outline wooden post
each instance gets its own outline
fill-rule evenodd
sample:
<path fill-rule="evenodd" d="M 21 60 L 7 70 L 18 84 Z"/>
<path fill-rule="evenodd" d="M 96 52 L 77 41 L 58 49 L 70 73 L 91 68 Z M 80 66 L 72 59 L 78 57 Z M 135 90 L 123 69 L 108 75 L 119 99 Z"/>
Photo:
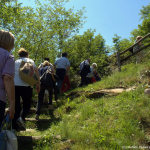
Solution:
<path fill-rule="evenodd" d="M 121 72 L 121 65 L 120 58 L 120 54 L 121 53 L 117 52 L 117 62 L 118 68 L 118 72 Z"/>

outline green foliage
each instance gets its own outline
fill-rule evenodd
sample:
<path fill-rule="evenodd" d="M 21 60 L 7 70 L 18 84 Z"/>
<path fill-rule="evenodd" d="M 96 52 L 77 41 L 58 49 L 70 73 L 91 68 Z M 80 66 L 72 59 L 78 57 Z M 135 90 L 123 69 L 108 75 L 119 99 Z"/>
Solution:
<path fill-rule="evenodd" d="M 105 150 L 116 149 L 120 150 L 121 149 L 133 146 L 133 145 L 137 147 L 142 145 L 146 146 L 148 144 L 149 138 L 147 135 L 149 130 L 150 114 L 149 110 L 150 104 L 149 97 L 143 93 L 145 89 L 141 76 L 145 71 L 150 69 L 150 60 L 147 60 L 141 64 L 130 64 L 122 66 L 122 72 L 115 72 L 110 76 L 104 78 L 99 82 L 94 83 L 87 86 L 83 88 L 78 88 L 73 91 L 70 91 L 70 94 L 74 92 L 80 95 L 73 99 L 69 97 L 63 97 L 63 105 L 54 110 L 54 118 L 49 122 L 41 123 L 41 124 L 34 122 L 27 122 L 26 125 L 29 128 L 36 128 L 36 132 L 32 133 L 19 133 L 19 135 L 30 135 L 35 136 L 39 135 L 43 137 L 41 140 L 34 142 L 34 149 L 40 150 L 49 148 L 53 150 L 58 149 L 70 149 L 81 150 L 85 149 L 87 150 L 91 149 L 95 150 L 100 148 Z M 131 91 L 126 91 L 116 96 L 105 96 L 97 98 L 90 99 L 86 97 L 86 94 L 98 91 L 101 89 L 110 89 L 115 88 L 120 86 L 128 89 L 128 87 L 136 86 L 135 91 L 132 87 Z M 40 118 L 50 118 L 44 114 L 40 114 Z M 70 112 L 66 112 L 66 107 L 68 107 L 72 108 Z"/>
<path fill-rule="evenodd" d="M 114 47 L 115 48 L 114 52 L 119 52 L 120 50 L 120 45 L 119 47 L 120 39 L 121 37 L 116 34 L 115 33 L 114 38 L 111 39 L 113 39 Z"/>
<path fill-rule="evenodd" d="M 131 37 L 132 42 L 135 41 L 135 40 L 138 35 L 143 36 L 147 35 L 149 33 L 150 29 L 150 20 L 149 22 L 150 18 L 150 4 L 146 6 L 142 6 L 142 10 L 141 8 L 139 15 L 140 13 L 141 18 L 139 19 L 142 19 L 142 23 L 138 25 L 138 29 L 134 29 L 131 33 L 131 35 L 134 37 Z M 149 39 L 147 39 L 143 41 L 146 43 L 148 43 Z"/>
<path fill-rule="evenodd" d="M 71 65 L 76 74 L 77 73 L 79 72 L 79 66 L 82 61 L 87 59 L 90 58 L 92 63 L 94 62 L 98 64 L 98 70 L 99 72 L 103 72 L 104 68 L 101 67 L 106 64 L 107 64 L 107 60 L 108 56 L 107 57 L 108 52 L 105 46 L 105 41 L 101 35 L 94 36 L 94 34 L 95 30 L 89 29 L 82 35 L 75 35 L 67 41 L 64 43 L 64 47 L 63 51 L 64 51 L 68 52 L 69 56 L 68 57 L 71 63 Z"/>
<path fill-rule="evenodd" d="M 145 35 L 149 33 L 150 29 L 150 20 L 149 22 L 150 18 L 150 13 L 149 13 L 147 17 L 148 18 L 146 18 L 143 20 L 141 25 L 139 25 L 139 30 L 141 30 L 142 35 Z M 150 9 L 148 10 L 150 11 Z"/>
<path fill-rule="evenodd" d="M 141 19 L 145 20 L 143 19 L 148 19 L 149 17 L 148 16 L 150 13 L 150 4 L 146 6 L 142 6 L 142 10 L 141 8 L 139 15 L 140 13 Z"/>
<path fill-rule="evenodd" d="M 28 128 L 34 127 L 38 131 L 34 133 L 28 133 L 30 135 L 39 135 L 44 137 L 39 141 L 34 143 L 33 149 L 50 149 L 54 150 L 58 149 L 89 150 L 89 149 L 94 150 L 98 149 L 111 150 L 129 149 L 133 146 L 140 150 L 139 146 L 145 146 L 149 144 L 148 141 L 150 140 L 149 135 L 150 112 L 149 110 L 150 104 L 149 97 L 144 94 L 145 87 L 145 79 L 148 84 L 148 74 L 146 79 L 141 78 L 143 73 L 149 72 L 150 65 L 150 59 L 147 58 L 146 61 L 140 64 L 136 64 L 132 63 L 122 66 L 122 71 L 120 72 L 115 71 L 110 76 L 106 76 L 100 81 L 82 88 L 77 88 L 69 92 L 74 92 L 78 94 L 74 99 L 66 97 L 63 98 L 63 105 L 54 111 L 54 115 L 50 122 L 42 124 L 41 127 L 35 123 L 29 123 L 26 124 Z M 50 44 L 54 44 L 54 49 L 68 52 L 72 67 L 71 71 L 73 74 L 77 72 L 79 65 L 81 61 L 90 57 L 92 61 L 97 63 L 99 67 L 107 62 L 107 49 L 105 46 L 105 41 L 101 35 L 94 36 L 94 31 L 88 29 L 82 36 L 76 35 L 65 39 L 60 32 L 53 32 L 47 31 L 53 35 L 50 39 L 54 41 Z M 122 51 L 129 47 L 133 44 L 134 38 L 138 35 L 146 34 L 149 30 L 149 15 L 144 11 L 146 17 L 144 18 L 142 23 L 137 30 L 132 30 L 132 40 L 122 39 L 116 35 L 114 36 L 115 50 Z M 103 89 L 109 89 L 121 87 L 126 88 L 133 86 L 137 86 L 135 91 L 132 87 L 130 91 L 125 91 L 117 96 L 105 96 L 93 99 L 86 98 L 86 94 Z M 51 4 L 57 7 L 59 3 L 56 3 L 59 1 L 51 1 Z M 66 107 L 69 107 L 73 109 L 68 113 L 66 111 Z M 59 31 L 59 23 L 56 19 L 53 23 L 58 23 L 57 27 Z M 40 1 L 36 1 L 38 6 L 41 6 Z M 45 118 L 45 115 L 41 114 L 40 118 Z M 37 36 L 37 40 L 41 41 L 40 36 Z M 56 18 L 59 20 L 59 16 L 56 12 Z M 18 133 L 21 135 L 27 135 L 27 133 Z M 36 26 L 37 30 L 41 30 L 39 29 L 38 24 Z M 25 35 L 24 38 L 30 42 Z M 149 7 L 145 7 L 147 12 Z M 63 3 L 66 1 L 62 0 L 60 1 Z M 38 53 L 36 58 L 40 57 Z M 50 41 L 48 39 L 45 44 Z M 40 51 L 40 55 L 42 55 L 42 51 Z M 56 45 L 53 42 L 57 41 Z M 46 32 L 45 33 L 44 37 L 46 37 Z M 40 7 L 39 10 L 41 13 Z M 58 51 L 56 51 L 57 55 Z"/>
<path fill-rule="evenodd" d="M 17 52 L 21 46 L 22 47 L 23 47 L 29 51 L 30 58 L 31 58 L 38 64 L 42 62 L 44 58 L 45 57 L 49 57 L 51 62 L 53 63 L 60 52 L 62 52 L 63 46 L 64 41 L 68 39 L 71 35 L 72 33 L 77 32 L 84 22 L 83 23 L 84 15 L 83 17 L 84 8 L 75 12 L 74 12 L 73 8 L 67 10 L 64 6 L 67 1 L 62 0 L 58 0 L 56 1 L 50 0 L 48 4 L 46 5 L 42 5 L 39 0 L 34 1 L 36 5 L 36 9 L 34 9 L 30 7 L 22 7 L 21 4 L 16 1 L 4 2 L 0 4 L 1 6 L 0 14 L 1 20 L 1 29 L 6 29 L 10 31 L 14 34 L 16 39 L 15 42 L 15 47 L 13 51 L 13 53 L 17 59 Z"/>

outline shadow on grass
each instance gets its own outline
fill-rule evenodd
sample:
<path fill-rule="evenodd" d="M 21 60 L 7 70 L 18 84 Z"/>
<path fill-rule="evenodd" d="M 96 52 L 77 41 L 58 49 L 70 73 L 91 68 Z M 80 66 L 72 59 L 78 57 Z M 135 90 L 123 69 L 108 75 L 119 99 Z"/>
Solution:
<path fill-rule="evenodd" d="M 18 150 L 33 150 L 33 144 L 34 146 L 32 139 L 32 137 L 28 137 L 30 136 L 26 137 L 27 138 L 29 139 L 27 140 L 22 140 L 20 141 L 19 139 L 21 138 L 18 138 L 18 146 Z"/>
<path fill-rule="evenodd" d="M 51 128 L 49 127 L 53 124 L 51 123 L 56 123 L 62 120 L 61 117 L 57 118 L 55 116 L 53 110 L 49 110 L 49 115 L 51 118 L 51 119 L 43 122 L 41 121 L 42 122 L 38 121 L 36 122 L 37 130 L 43 131 L 49 129 L 47 128 Z"/>

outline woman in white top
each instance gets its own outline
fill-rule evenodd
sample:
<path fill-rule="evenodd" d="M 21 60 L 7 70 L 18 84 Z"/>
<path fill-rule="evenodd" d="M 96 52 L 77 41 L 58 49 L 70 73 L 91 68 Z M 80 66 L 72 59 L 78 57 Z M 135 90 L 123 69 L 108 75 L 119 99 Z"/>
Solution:
<path fill-rule="evenodd" d="M 15 115 L 13 121 L 13 129 L 17 130 L 20 128 L 18 127 L 23 127 L 24 130 L 25 128 L 25 123 L 24 125 L 25 118 L 27 115 L 29 111 L 31 106 L 31 102 L 33 89 L 29 84 L 20 79 L 19 74 L 19 68 L 22 61 L 28 62 L 32 62 L 34 64 L 34 68 L 37 73 L 38 77 L 39 75 L 38 70 L 33 60 L 29 58 L 28 57 L 28 52 L 23 48 L 21 48 L 18 52 L 20 58 L 15 61 L 15 75 L 14 79 L 15 85 Z M 39 82 L 37 84 L 37 91 L 39 94 L 40 89 Z M 20 97 L 22 97 L 23 102 L 23 106 L 21 109 Z"/>
<path fill-rule="evenodd" d="M 95 68 L 96 70 L 97 64 L 95 63 L 93 63 L 91 67 L 90 65 L 90 70 L 91 72 L 86 75 L 87 82 L 88 84 L 92 83 L 92 77 L 94 77 L 93 71 L 94 71 Z"/>

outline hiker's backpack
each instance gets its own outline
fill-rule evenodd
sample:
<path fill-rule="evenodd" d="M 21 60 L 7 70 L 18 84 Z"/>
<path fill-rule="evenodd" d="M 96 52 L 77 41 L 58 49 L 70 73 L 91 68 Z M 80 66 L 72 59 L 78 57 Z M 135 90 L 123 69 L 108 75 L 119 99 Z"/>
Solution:
<path fill-rule="evenodd" d="M 53 74 L 52 71 L 53 70 L 47 69 L 47 72 L 46 70 L 40 78 L 40 82 L 46 87 L 49 88 L 53 88 L 53 86 L 56 81 L 57 79 L 58 81 L 58 79 L 57 75 Z"/>
<path fill-rule="evenodd" d="M 88 65 L 86 64 L 86 60 L 84 60 L 84 61 L 80 63 L 79 70 L 79 74 L 82 76 L 86 76 L 87 74 L 91 72 L 90 69 L 90 65 Z"/>
<path fill-rule="evenodd" d="M 32 62 L 30 62 L 26 61 L 28 62 L 22 61 L 19 68 L 19 75 L 20 79 L 21 79 L 25 82 L 32 86 L 34 86 L 38 81 L 38 77 L 36 73 Z"/>

